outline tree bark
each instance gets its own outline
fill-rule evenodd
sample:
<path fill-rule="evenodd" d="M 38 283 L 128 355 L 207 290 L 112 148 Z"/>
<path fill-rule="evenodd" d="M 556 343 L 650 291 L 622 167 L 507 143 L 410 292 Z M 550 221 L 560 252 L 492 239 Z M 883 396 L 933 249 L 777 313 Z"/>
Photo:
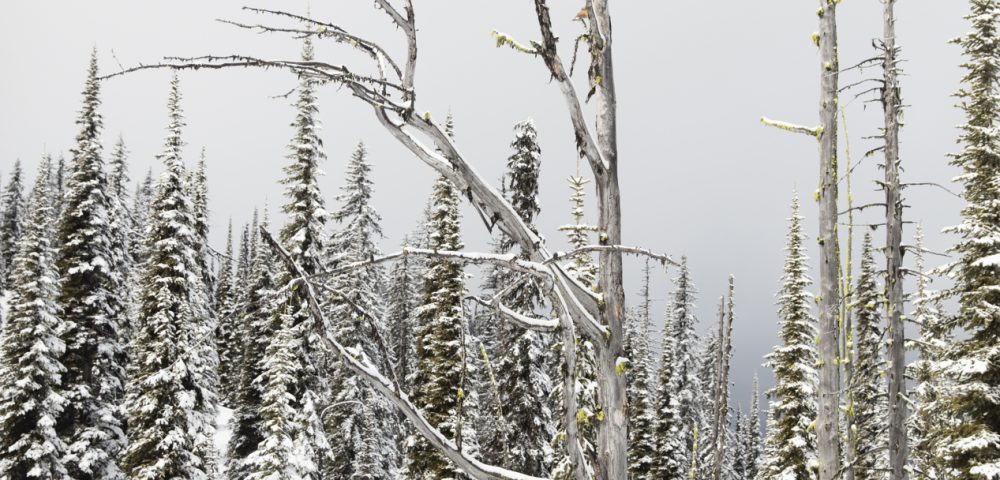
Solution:
<path fill-rule="evenodd" d="M 838 212 L 837 152 L 838 144 L 837 128 L 839 63 L 837 49 L 836 8 L 839 0 L 820 0 L 819 19 L 819 43 L 821 62 L 820 124 L 822 129 L 819 135 L 820 148 L 819 237 L 821 252 L 820 267 L 819 330 L 819 367 L 817 439 L 819 466 L 819 480 L 832 480 L 840 474 L 840 443 L 839 420 L 840 399 L 839 332 L 839 278 L 840 270 L 837 232 Z"/>
<path fill-rule="evenodd" d="M 889 348 L 888 394 L 889 416 L 889 447 L 890 479 L 902 480 L 907 478 L 905 467 L 907 462 L 907 433 L 905 423 L 907 412 L 905 378 L 905 357 L 903 312 L 902 238 L 902 204 L 899 174 L 899 129 L 900 101 L 897 71 L 894 6 L 896 0 L 884 0 L 884 51 L 882 101 L 884 112 L 885 163 L 886 227 L 886 254 L 887 267 L 886 278 L 888 321 L 890 343 Z"/>

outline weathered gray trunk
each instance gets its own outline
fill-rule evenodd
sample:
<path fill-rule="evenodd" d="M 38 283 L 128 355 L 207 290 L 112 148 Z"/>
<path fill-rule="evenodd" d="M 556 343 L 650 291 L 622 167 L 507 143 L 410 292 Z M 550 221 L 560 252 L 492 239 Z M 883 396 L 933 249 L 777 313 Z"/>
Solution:
<path fill-rule="evenodd" d="M 817 435 L 819 470 L 819 480 L 832 480 L 840 475 L 840 444 L 839 421 L 840 398 L 839 335 L 839 252 L 837 246 L 838 198 L 837 166 L 837 155 L 838 74 L 839 66 L 837 49 L 836 8 L 838 2 L 834 0 L 820 0 L 819 20 L 819 41 L 821 64 L 820 125 L 819 140 L 820 144 L 819 237 L 821 253 L 820 259 L 819 336 L 819 369 Z"/>
<path fill-rule="evenodd" d="M 899 116 L 900 102 L 897 69 L 894 8 L 895 0 L 884 0 L 884 83 L 882 91 L 882 101 L 884 112 L 885 163 L 886 229 L 887 236 L 885 253 L 887 262 L 886 280 L 889 339 L 888 403 L 889 407 L 889 447 L 890 479 L 901 480 L 907 477 L 905 469 L 907 458 L 907 432 L 905 426 L 907 407 L 905 400 L 905 350 L 904 345 L 902 251 L 902 204 L 899 174 Z"/>
<path fill-rule="evenodd" d="M 853 464 L 856 448 L 856 433 L 852 427 L 854 423 L 853 386 L 854 367 L 852 311 L 851 304 L 853 300 L 853 262 L 854 220 L 853 201 L 851 181 L 851 168 L 852 162 L 846 120 L 846 116 L 842 110 L 841 115 L 844 124 L 845 156 L 845 182 L 847 190 L 847 220 L 848 226 L 845 261 L 843 268 L 841 287 L 842 302 L 841 309 L 842 322 L 841 337 L 841 362 L 844 366 L 843 372 L 847 407 L 844 422 L 847 434 L 847 448 L 844 456 L 845 466 L 844 476 L 845 480 L 855 480 L 855 473 Z"/>
<path fill-rule="evenodd" d="M 722 308 L 720 304 L 720 347 L 718 380 L 718 389 L 715 399 L 716 413 L 714 437 L 715 442 L 714 453 L 713 480 L 723 480 L 724 476 L 723 468 L 726 446 L 726 423 L 728 414 L 729 392 L 729 373 L 732 355 L 732 339 L 733 323 L 735 315 L 734 310 L 734 278 L 730 275 L 728 298 L 728 310 L 723 318 L 722 314 Z"/>

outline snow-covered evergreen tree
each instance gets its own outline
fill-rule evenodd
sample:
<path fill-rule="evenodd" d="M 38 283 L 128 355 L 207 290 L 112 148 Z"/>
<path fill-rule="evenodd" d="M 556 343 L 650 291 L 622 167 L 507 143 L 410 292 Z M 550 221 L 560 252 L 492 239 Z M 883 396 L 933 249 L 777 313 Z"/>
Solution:
<path fill-rule="evenodd" d="M 3 195 L 0 201 L 2 208 L 0 212 L 0 261 L 0 290 L 8 284 L 7 280 L 12 274 L 11 264 L 17 249 L 22 232 L 22 225 L 24 221 L 23 175 L 21 163 L 19 159 L 15 161 L 7 184 L 3 191 Z"/>
<path fill-rule="evenodd" d="M 939 434 L 950 421 L 943 412 L 940 404 L 938 391 L 945 379 L 935 367 L 942 359 L 942 355 L 952 340 L 948 330 L 939 295 L 929 290 L 931 278 L 924 273 L 924 244 L 922 227 L 918 223 L 916 230 L 914 271 L 918 272 L 916 290 L 909 300 L 914 304 L 913 319 L 919 328 L 919 337 L 913 344 L 920 357 L 908 366 L 908 374 L 916 384 L 911 391 L 911 399 L 916 404 L 908 426 L 912 448 L 911 454 L 914 462 L 913 477 L 922 480 L 942 480 L 950 478 L 942 464 L 943 459 L 935 447 L 935 435 Z"/>
<path fill-rule="evenodd" d="M 209 475 L 204 460 L 198 456 L 201 427 L 198 409 L 201 386 L 198 382 L 198 368 L 203 360 L 197 358 L 199 342 L 212 340 L 198 337 L 203 319 L 197 318 L 202 279 L 197 258 L 198 253 L 193 203 L 185 183 L 187 176 L 181 156 L 183 118 L 180 106 L 179 84 L 176 75 L 172 78 L 168 106 L 167 136 L 159 159 L 166 166 L 157 184 L 151 208 L 147 238 L 148 259 L 142 283 L 142 292 L 138 315 L 142 319 L 135 332 L 135 372 L 130 376 L 125 401 L 128 418 L 128 443 L 121 465 L 130 479 L 186 478 L 203 479 Z"/>
<path fill-rule="evenodd" d="M 258 382 L 265 387 L 261 414 L 267 431 L 284 432 L 267 436 L 256 453 L 254 478 L 264 478 L 268 475 L 293 473 L 303 478 L 318 478 L 330 453 L 319 414 L 329 396 L 322 368 L 326 362 L 320 354 L 319 343 L 320 327 L 308 311 L 304 290 L 292 289 L 287 291 L 275 315 L 273 327 L 275 332 L 265 352 L 263 372 Z M 296 119 L 292 124 L 295 133 L 288 147 L 290 164 L 285 167 L 282 183 L 286 186 L 284 211 L 288 220 L 278 235 L 283 247 L 290 254 L 293 261 L 308 275 L 322 270 L 324 252 L 322 238 L 326 215 L 317 182 L 318 176 L 323 175 L 318 163 L 325 158 L 319 136 L 314 79 L 304 76 L 299 81 Z M 302 54 L 303 61 L 311 61 L 313 54 L 311 40 L 305 38 Z M 286 268 L 279 272 L 277 286 L 284 286 L 294 279 Z M 254 248 L 250 248 L 249 255 L 255 256 Z M 262 243 L 257 249 L 270 248 Z"/>
<path fill-rule="evenodd" d="M 852 391 L 850 407 L 852 411 L 855 444 L 851 445 L 855 479 L 860 480 L 876 480 L 885 478 L 887 434 L 887 408 L 884 390 L 884 377 L 885 363 L 882 353 L 881 308 L 885 300 L 877 283 L 870 233 L 866 233 L 863 240 L 860 274 L 855 291 L 856 342 L 855 367 L 853 382 L 849 387 Z"/>
<path fill-rule="evenodd" d="M 626 341 L 629 365 L 627 372 L 628 378 L 629 430 L 629 473 L 636 478 L 647 478 L 653 474 L 653 463 L 656 445 L 654 428 L 656 416 L 654 411 L 655 393 L 653 386 L 652 350 L 650 346 L 651 324 L 650 265 L 648 260 L 645 265 L 641 296 L 642 301 L 637 312 L 629 317 L 630 321 Z"/>
<path fill-rule="evenodd" d="M 331 460 L 325 470 L 326 478 L 389 479 L 394 477 L 399 455 L 395 444 L 397 424 L 392 406 L 363 380 L 335 361 L 330 373 L 333 407 L 325 414 L 324 421 L 328 437 L 341 439 L 331 444 Z M 375 364 L 387 370 L 392 365 L 379 344 L 386 335 L 382 292 L 385 281 L 383 271 L 377 266 L 367 266 L 330 277 L 328 285 L 340 294 L 331 299 L 333 306 L 329 315 L 337 338 L 341 343 L 356 349 Z M 382 236 L 381 217 L 372 205 L 373 185 L 371 179 L 371 169 L 364 144 L 359 143 L 347 165 L 344 184 L 337 198 L 340 208 L 331 215 L 337 226 L 328 244 L 329 251 L 341 262 L 354 263 L 381 255 L 378 243 Z"/>
<path fill-rule="evenodd" d="M 58 219 L 62 218 L 63 206 L 63 199 L 65 192 L 66 183 L 65 179 L 66 171 L 66 165 L 65 156 L 60 153 L 53 172 L 51 176 L 52 192 L 51 196 L 53 205 L 53 218 Z"/>
<path fill-rule="evenodd" d="M 254 248 L 256 254 L 249 269 L 249 278 L 241 288 L 245 291 L 241 301 L 235 301 L 231 315 L 239 320 L 234 322 L 230 348 L 239 354 L 233 356 L 229 374 L 235 376 L 232 398 L 233 415 L 230 424 L 231 435 L 227 450 L 226 474 L 229 480 L 244 480 L 252 474 L 254 465 L 246 461 L 258 448 L 267 435 L 261 410 L 265 388 L 263 375 L 265 365 L 263 361 L 271 339 L 276 333 L 276 315 L 278 296 L 275 287 L 275 269 L 276 261 L 269 248 Z M 244 236 L 239 249 L 245 254 L 250 251 L 249 239 L 244 228 Z M 254 236 L 253 242 L 259 242 L 259 233 Z"/>
<path fill-rule="evenodd" d="M 242 353 L 241 324 L 243 320 L 240 314 L 235 307 L 236 286 L 234 284 L 234 251 L 232 221 L 230 220 L 227 227 L 227 238 L 226 245 L 220 268 L 216 276 L 217 280 L 214 301 L 218 319 L 216 330 L 216 345 L 219 362 L 218 373 L 220 394 L 222 404 L 231 408 L 235 408 L 236 396 L 239 390 L 237 386 L 240 378 L 239 365 Z"/>
<path fill-rule="evenodd" d="M 811 480 L 816 477 L 816 442 L 813 424 L 817 414 L 816 384 L 817 380 L 816 320 L 809 310 L 813 297 L 806 291 L 811 282 L 807 273 L 808 261 L 803 242 L 806 238 L 802 231 L 802 218 L 799 214 L 799 200 L 797 194 L 793 199 L 781 288 L 778 293 L 779 337 L 782 343 L 767 355 L 767 363 L 774 371 L 776 385 L 766 393 L 770 399 L 765 450 L 757 478 L 764 480 L 774 479 Z"/>
<path fill-rule="evenodd" d="M 942 430 L 934 433 L 936 449 L 958 478 L 994 479 L 1000 477 L 1000 397 L 997 392 L 1000 387 L 1000 291 L 1000 130 L 997 123 L 1000 110 L 1000 71 L 997 67 L 997 59 L 1000 54 L 1000 2 L 993 0 L 970 0 L 971 11 L 966 18 L 972 22 L 971 32 L 954 41 L 961 46 L 966 57 L 963 87 L 957 95 L 968 120 L 960 128 L 963 151 L 953 156 L 951 164 L 963 170 L 957 179 L 963 185 L 966 204 L 962 210 L 962 223 L 948 230 L 960 237 L 952 250 L 959 259 L 945 268 L 955 284 L 947 293 L 958 300 L 959 309 L 955 323 L 965 334 L 952 341 L 938 366 L 950 380 L 939 390 L 940 398 L 938 403 L 954 423 L 939 426 Z"/>
<path fill-rule="evenodd" d="M 60 393 L 60 382 L 65 369 L 60 360 L 65 347 L 58 335 L 61 325 L 54 299 L 57 292 L 57 277 L 54 262 L 52 203 L 50 193 L 49 163 L 43 160 L 29 198 L 25 228 L 12 262 L 10 311 L 0 334 L 0 478 L 9 479 L 37 478 L 42 479 L 70 479 L 63 462 L 66 445 L 56 432 L 55 421 L 66 405 L 66 400 Z"/>
<path fill-rule="evenodd" d="M 495 338 L 488 342 L 497 395 L 491 393 L 491 398 L 500 400 L 502 408 L 488 411 L 487 416 L 494 416 L 496 411 L 502 413 L 490 435 L 484 439 L 484 449 L 497 457 L 494 461 L 507 468 L 534 476 L 548 476 L 552 456 L 550 442 L 555 430 L 548 402 L 548 395 L 552 388 L 552 382 L 546 369 L 549 364 L 548 336 L 512 325 L 496 317 L 489 322 L 495 327 Z M 540 169 L 540 149 L 534 124 L 530 119 L 514 126 L 515 138 L 511 145 L 513 152 L 508 159 L 504 189 L 515 212 L 531 229 L 540 210 L 538 199 L 538 180 Z M 539 287 L 529 279 L 510 291 L 501 299 L 507 307 L 533 317 L 544 304 Z M 495 269 L 491 274 L 494 285 L 490 295 L 518 280 L 518 275 L 503 269 Z M 495 250 L 499 253 L 510 253 L 516 246 L 511 239 L 501 235 Z"/>
<path fill-rule="evenodd" d="M 653 464 L 657 475 L 663 478 L 684 478 L 688 476 L 693 464 L 694 433 L 693 426 L 699 423 L 698 407 L 695 403 L 699 385 L 696 349 L 697 336 L 695 330 L 697 322 L 695 311 L 696 289 L 691 280 L 686 257 L 683 257 L 678 275 L 674 280 L 674 288 L 669 301 L 664 328 L 662 356 L 657 382 L 656 414 L 657 418 L 655 431 L 656 451 Z"/>
<path fill-rule="evenodd" d="M 133 222 L 133 227 L 130 242 L 130 253 L 134 263 L 134 279 L 141 276 L 146 256 L 146 235 L 150 213 L 150 207 L 154 194 L 154 181 L 151 168 L 142 181 L 137 185 L 134 193 L 130 216 Z"/>
<path fill-rule="evenodd" d="M 461 265 L 447 259 L 430 259 L 424 277 L 423 300 L 417 314 L 416 337 L 416 361 L 410 397 L 430 423 L 438 429 L 448 438 L 457 442 L 461 436 L 463 448 L 474 441 L 474 434 L 462 417 L 466 392 L 464 382 L 471 372 L 463 342 L 464 318 L 462 303 L 464 292 L 464 273 Z M 433 208 L 430 223 L 430 247 L 434 249 L 456 251 L 461 249 L 459 202 L 458 191 L 446 177 L 439 177 L 434 185 L 432 195 Z M 437 450 L 421 436 L 412 434 L 406 441 L 406 459 L 402 477 L 409 479 L 448 479 L 463 478 L 462 474 Z"/>
<path fill-rule="evenodd" d="M 121 246 L 113 233 L 115 199 L 110 195 L 100 139 L 103 122 L 99 109 L 100 103 L 96 50 L 91 57 L 83 95 L 83 104 L 76 123 L 80 129 L 73 149 L 63 213 L 58 229 L 59 249 L 57 267 L 60 277 L 60 291 L 56 299 L 65 325 L 60 335 L 66 346 L 62 361 L 66 368 L 62 388 L 68 404 L 56 426 L 68 447 L 65 461 L 71 475 L 76 478 L 93 479 L 118 478 L 122 475 L 116 462 L 125 441 L 123 418 L 120 402 L 124 385 L 124 352 L 121 336 L 126 325 L 128 291 L 120 272 L 114 271 Z"/>
<path fill-rule="evenodd" d="M 573 381 L 577 398 L 578 443 L 582 455 L 588 462 L 586 469 L 592 473 L 590 466 L 596 455 L 596 432 L 597 392 L 595 347 L 587 337 L 581 336 L 574 339 L 576 359 Z M 574 466 L 567 454 L 564 395 L 566 384 L 562 381 L 554 382 L 550 400 L 558 428 L 552 442 L 554 449 L 553 478 L 563 480 L 574 478 Z M 566 233 L 571 246 L 576 249 L 590 245 L 590 233 L 595 232 L 596 228 L 585 223 L 585 187 L 589 181 L 577 173 L 574 177 L 569 177 L 571 212 L 574 222 L 558 229 Z M 584 252 L 575 256 L 566 268 L 566 272 L 587 288 L 596 288 L 598 268 L 588 253 Z M 557 334 L 562 338 L 552 348 L 558 355 L 554 378 L 566 379 L 566 363 L 563 353 L 567 339 L 564 331 Z"/>
<path fill-rule="evenodd" d="M 744 456 L 743 464 L 744 468 L 742 478 L 748 480 L 752 480 L 756 479 L 760 464 L 761 457 L 763 453 L 763 440 L 761 436 L 761 431 L 759 401 L 760 397 L 759 382 L 757 374 L 755 372 L 753 380 L 752 396 L 749 413 L 745 418 L 744 435 L 742 443 L 742 449 Z"/>
<path fill-rule="evenodd" d="M 419 282 L 421 275 L 420 262 L 408 254 L 394 265 L 389 274 L 386 296 L 386 313 L 385 317 L 388 330 L 388 340 L 398 384 L 402 391 L 410 392 L 410 378 L 413 372 L 413 363 L 415 359 L 415 347 L 414 336 L 416 311 L 420 304 L 420 286 Z M 402 247 L 416 246 L 411 244 L 411 237 L 407 236 L 403 242 Z"/>

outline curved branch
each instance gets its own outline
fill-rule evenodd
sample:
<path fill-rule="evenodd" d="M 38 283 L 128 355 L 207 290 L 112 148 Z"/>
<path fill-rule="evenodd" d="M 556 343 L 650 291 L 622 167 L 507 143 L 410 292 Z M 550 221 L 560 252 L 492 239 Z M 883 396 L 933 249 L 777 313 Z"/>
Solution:
<path fill-rule="evenodd" d="M 301 268 L 263 227 L 261 232 L 264 239 L 278 255 L 286 265 L 298 278 L 297 282 L 300 288 L 304 288 L 310 313 L 323 330 L 320 339 L 348 368 L 356 373 L 378 392 L 383 395 L 412 422 L 416 431 L 458 467 L 477 480 L 545 480 L 540 478 L 527 475 L 486 464 L 468 456 L 457 448 L 455 444 L 429 422 L 399 389 L 362 355 L 356 355 L 354 351 L 346 348 L 333 337 L 329 324 L 321 309 L 312 283 L 306 280 L 307 276 Z"/>
<path fill-rule="evenodd" d="M 569 252 L 558 252 L 554 253 L 552 258 L 544 263 L 552 263 L 567 258 L 571 258 L 583 253 L 594 252 L 615 252 L 647 257 L 657 261 L 663 265 L 670 265 L 678 267 L 681 265 L 668 255 L 658 254 L 646 249 L 639 248 L 620 245 L 592 245 L 579 248 Z"/>

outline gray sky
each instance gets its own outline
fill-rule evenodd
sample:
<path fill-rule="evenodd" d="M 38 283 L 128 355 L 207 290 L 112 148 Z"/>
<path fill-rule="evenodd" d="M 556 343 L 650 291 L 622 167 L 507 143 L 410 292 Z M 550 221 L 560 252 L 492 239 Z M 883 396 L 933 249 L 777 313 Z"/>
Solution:
<path fill-rule="evenodd" d="M 762 127 L 760 115 L 806 125 L 817 124 L 819 58 L 809 36 L 817 29 L 814 1 L 774 0 L 760 2 L 685 0 L 655 1 L 612 1 L 619 109 L 619 136 L 625 243 L 690 258 L 703 324 L 714 320 L 716 304 L 730 273 L 736 275 L 737 313 L 733 375 L 735 401 L 746 405 L 752 373 L 759 369 L 765 389 L 771 382 L 770 372 L 759 364 L 776 340 L 775 294 L 782 266 L 786 216 L 793 187 L 802 193 L 807 230 L 814 237 L 816 206 L 811 199 L 819 174 L 815 140 Z M 297 58 L 300 43 L 282 36 L 254 34 L 215 22 L 215 18 L 267 21 L 239 10 L 245 0 L 52 2 L 12 2 L 0 19 L 0 155 L 0 169 L 5 175 L 18 157 L 32 173 L 42 153 L 66 152 L 72 145 L 88 53 L 96 44 L 103 72 L 171 56 L 242 53 L 268 58 Z M 532 2 L 416 0 L 420 53 L 417 72 L 418 109 L 439 118 L 453 110 L 459 147 L 487 178 L 499 178 L 510 150 L 511 126 L 524 118 L 535 118 L 543 151 L 541 231 L 557 249 L 566 245 L 556 227 L 570 221 L 565 178 L 575 171 L 572 133 L 563 101 L 539 59 L 495 47 L 489 33 L 496 28 L 524 41 L 538 37 Z M 280 177 L 294 113 L 290 99 L 273 99 L 296 85 L 287 72 L 235 71 L 182 73 L 188 159 L 192 163 L 203 145 L 208 151 L 214 245 L 222 247 L 226 220 L 246 222 L 254 205 L 281 205 Z M 965 1 L 903 0 L 898 5 L 898 29 L 904 58 L 903 97 L 908 105 L 902 137 L 903 180 L 947 182 L 957 171 L 947 165 L 962 118 L 953 98 L 961 77 L 959 48 L 946 42 L 967 30 Z M 330 86 L 320 93 L 328 174 L 321 184 L 332 211 L 344 164 L 360 138 L 366 142 L 374 166 L 375 204 L 384 217 L 385 249 L 391 251 L 416 223 L 433 179 L 432 172 L 382 130 L 369 109 L 345 92 Z M 154 162 L 164 135 L 168 71 L 138 73 L 106 82 L 102 95 L 107 150 L 121 131 L 130 150 L 133 179 L 140 179 Z M 377 39 L 397 53 L 405 46 L 403 37 L 368 0 L 313 0 L 313 15 Z M 840 8 L 841 63 L 847 67 L 873 55 L 871 39 L 881 35 L 881 1 L 845 1 Z M 957 222 L 960 202 L 937 189 L 909 189 L 907 219 L 923 221 L 930 249 L 944 250 L 952 240 L 938 231 Z M 847 92 L 840 102 L 847 106 L 851 150 L 856 161 L 877 143 L 863 138 L 877 133 L 881 106 Z M 581 1 L 550 1 L 565 59 L 580 26 L 570 21 Z M 880 201 L 871 180 L 880 174 L 874 157 L 857 168 L 855 202 Z M 463 232 L 468 249 L 485 249 L 488 236 L 475 214 L 465 207 Z M 340 46 L 319 42 L 316 56 L 333 64 L 364 65 L 364 59 Z M 248 5 L 305 12 L 306 2 L 260 1 Z M 629 300 L 635 300 L 641 264 L 629 261 Z M 653 285 L 658 300 L 664 299 L 670 285 L 661 270 Z M 865 78 L 852 71 L 841 77 L 844 85 Z M 858 221 L 877 221 L 881 211 L 870 210 Z M 878 231 L 875 244 L 884 244 L 884 232 Z M 657 302 L 658 325 L 665 306 Z"/>

